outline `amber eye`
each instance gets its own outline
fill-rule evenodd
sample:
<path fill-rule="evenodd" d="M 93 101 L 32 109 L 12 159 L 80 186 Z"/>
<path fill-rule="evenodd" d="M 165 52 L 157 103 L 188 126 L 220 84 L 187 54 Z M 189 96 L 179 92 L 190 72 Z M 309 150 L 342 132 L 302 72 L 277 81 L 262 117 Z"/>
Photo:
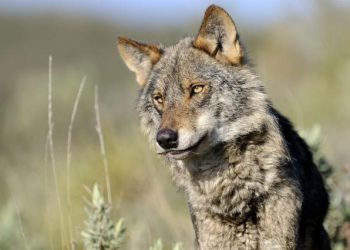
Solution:
<path fill-rule="evenodd" d="M 204 87 L 204 85 L 196 85 L 192 87 L 191 91 L 191 95 L 201 93 L 203 91 Z"/>
<path fill-rule="evenodd" d="M 163 99 L 161 95 L 157 95 L 153 96 L 153 99 L 155 103 L 159 104 L 163 104 Z"/>

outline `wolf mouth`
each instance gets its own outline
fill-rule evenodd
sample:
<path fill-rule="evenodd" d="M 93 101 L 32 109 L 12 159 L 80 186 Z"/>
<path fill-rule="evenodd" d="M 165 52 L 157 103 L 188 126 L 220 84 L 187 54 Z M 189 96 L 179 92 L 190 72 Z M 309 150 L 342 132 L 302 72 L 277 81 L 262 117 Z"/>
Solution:
<path fill-rule="evenodd" d="M 174 149 L 175 150 L 168 150 L 161 153 L 159 154 L 164 155 L 165 155 L 169 154 L 173 156 L 175 156 L 192 152 L 194 152 L 200 145 L 205 139 L 207 136 L 207 134 L 205 134 L 193 145 L 187 148 L 178 150 Z"/>

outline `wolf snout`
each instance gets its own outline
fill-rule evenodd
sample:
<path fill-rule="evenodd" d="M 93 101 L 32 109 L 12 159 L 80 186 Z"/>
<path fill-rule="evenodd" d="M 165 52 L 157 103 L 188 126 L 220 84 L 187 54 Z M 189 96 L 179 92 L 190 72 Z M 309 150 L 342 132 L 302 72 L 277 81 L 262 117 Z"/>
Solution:
<path fill-rule="evenodd" d="M 165 128 L 158 131 L 156 138 L 156 140 L 160 146 L 164 149 L 168 149 L 175 148 L 178 146 L 178 134 L 177 132 L 170 129 Z"/>

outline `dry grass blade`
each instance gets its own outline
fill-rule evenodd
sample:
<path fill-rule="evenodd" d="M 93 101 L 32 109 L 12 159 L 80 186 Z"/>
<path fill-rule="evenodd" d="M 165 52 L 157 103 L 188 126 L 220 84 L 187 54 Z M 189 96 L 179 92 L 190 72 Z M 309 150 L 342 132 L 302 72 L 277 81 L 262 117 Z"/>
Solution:
<path fill-rule="evenodd" d="M 46 221 L 47 219 L 47 218 L 51 217 L 51 211 L 49 208 L 49 186 L 48 181 L 49 177 L 48 162 L 49 155 L 48 157 L 49 145 L 49 138 L 48 133 L 46 137 L 44 156 L 44 160 L 45 170 L 44 179 L 45 199 L 45 205 Z M 48 225 L 48 230 L 47 232 L 49 240 L 50 249 L 53 250 L 54 250 L 54 246 L 52 236 L 52 227 L 51 223 L 47 223 Z"/>
<path fill-rule="evenodd" d="M 49 154 L 51 162 L 51 165 L 53 173 L 54 184 L 56 195 L 58 208 L 59 212 L 60 222 L 61 232 L 62 248 L 67 245 L 70 250 L 69 244 L 67 244 L 67 234 L 65 228 L 63 216 L 63 212 L 61 202 L 59 190 L 58 185 L 58 181 L 54 151 L 53 140 L 53 129 L 54 125 L 53 123 L 52 98 L 52 56 L 50 56 L 49 59 L 49 68 L 48 91 L 48 144 Z"/>
<path fill-rule="evenodd" d="M 26 250 L 30 250 L 30 249 L 27 239 L 25 235 L 24 229 L 22 221 L 19 210 L 17 203 L 16 201 L 15 203 L 15 207 L 18 221 L 18 225 L 20 233 L 22 237 L 24 245 Z"/>
<path fill-rule="evenodd" d="M 111 205 L 112 203 L 112 199 L 110 182 L 109 173 L 109 168 L 107 159 L 106 155 L 104 139 L 101 126 L 100 117 L 99 107 L 98 96 L 98 87 L 99 86 L 95 85 L 95 103 L 94 108 L 95 106 L 96 124 L 96 130 L 98 134 L 100 144 L 100 148 L 104 167 L 106 185 L 108 201 Z"/>
<path fill-rule="evenodd" d="M 75 249 L 75 243 L 73 233 L 73 224 L 71 216 L 71 209 L 72 205 L 71 196 L 71 185 L 70 181 L 71 165 L 71 159 L 72 157 L 71 148 L 72 132 L 76 114 L 81 95 L 85 84 L 86 78 L 85 76 L 84 76 L 79 86 L 79 88 L 75 99 L 68 129 L 67 144 L 66 175 L 66 187 L 67 197 L 68 217 L 68 221 L 69 233 L 70 241 L 72 249 Z"/>

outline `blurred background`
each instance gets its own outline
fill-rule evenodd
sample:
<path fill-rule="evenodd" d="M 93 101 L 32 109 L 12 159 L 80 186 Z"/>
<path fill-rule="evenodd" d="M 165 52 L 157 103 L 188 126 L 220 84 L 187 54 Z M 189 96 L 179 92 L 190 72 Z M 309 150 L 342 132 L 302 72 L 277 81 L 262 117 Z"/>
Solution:
<path fill-rule="evenodd" d="M 160 0 L 51 1 L 40 0 L 1 0 L 0 5 L 0 228 L 0 249 L 67 249 L 62 244 L 62 231 L 69 235 L 68 216 L 72 221 L 71 233 L 78 249 L 83 248 L 80 232 L 84 230 L 86 217 L 84 197 L 90 197 L 84 187 L 91 188 L 94 183 L 99 183 L 106 195 L 104 166 L 100 151 L 99 137 L 95 130 L 94 85 L 99 85 L 99 101 L 100 115 L 109 169 L 113 202 L 111 214 L 113 218 L 124 218 L 127 229 L 123 249 L 146 249 L 158 238 L 162 238 L 165 247 L 181 240 L 185 249 L 193 249 L 193 232 L 185 199 L 172 184 L 168 170 L 149 147 L 145 138 L 139 130 L 135 103 L 138 87 L 133 75 L 123 63 L 117 53 L 115 41 L 118 35 L 128 36 L 136 40 L 172 45 L 186 35 L 196 34 L 206 7 L 213 3 L 223 6 L 235 20 L 241 36 L 275 106 L 292 120 L 298 130 L 308 130 L 316 124 L 322 128 L 321 152 L 333 167 L 333 176 L 330 182 L 334 189 L 336 203 L 348 208 L 349 201 L 350 163 L 350 2 L 345 0 L 307 0 L 303 1 L 283 0 L 254 1 L 250 0 L 223 1 L 193 0 L 164 1 Z M 56 190 L 54 172 L 46 150 L 48 127 L 48 58 L 52 55 L 53 146 L 56 162 L 57 186 Z M 70 181 L 71 205 L 67 204 L 67 137 L 74 100 L 83 76 L 87 78 L 81 97 L 72 131 Z M 335 226 L 334 233 L 350 234 L 350 224 Z M 57 190 L 60 198 L 62 218 L 57 200 Z M 349 213 L 340 217 L 349 220 Z"/>

